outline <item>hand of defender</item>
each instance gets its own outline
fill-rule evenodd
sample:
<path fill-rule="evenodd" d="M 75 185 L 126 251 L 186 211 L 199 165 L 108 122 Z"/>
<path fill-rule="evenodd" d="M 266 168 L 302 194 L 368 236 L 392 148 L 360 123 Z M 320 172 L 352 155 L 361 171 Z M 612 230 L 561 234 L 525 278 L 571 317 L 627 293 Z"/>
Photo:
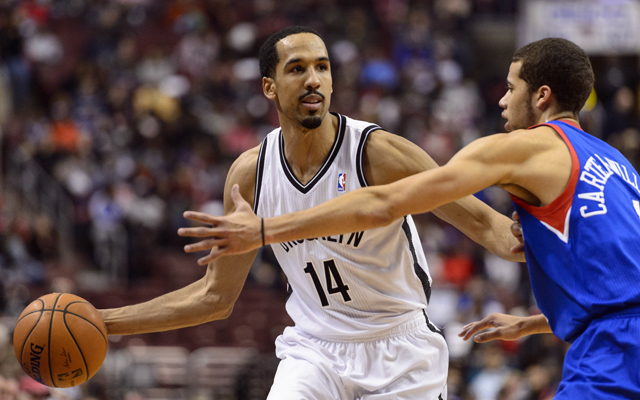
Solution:
<path fill-rule="evenodd" d="M 550 332 L 550 329 L 546 320 L 541 314 L 529 317 L 522 317 L 498 313 L 492 313 L 480 321 L 474 322 L 466 325 L 458 335 L 464 340 L 468 340 L 475 334 L 490 328 L 496 328 L 476 335 L 474 339 L 475 343 L 482 343 L 494 340 L 501 340 L 512 341 L 531 334 Z"/>
<path fill-rule="evenodd" d="M 524 251 L 524 240 L 522 230 L 518 213 L 515 210 L 512 214 L 512 218 L 514 222 L 511 226 L 511 232 L 514 237 L 521 243 L 510 248 L 512 254 L 520 253 Z"/>
<path fill-rule="evenodd" d="M 208 227 L 203 226 L 188 228 L 180 228 L 177 233 L 181 236 L 203 238 L 209 238 L 199 242 L 185 246 L 184 251 L 189 253 L 206 250 L 211 250 L 210 255 L 198 259 L 198 265 L 205 265 L 222 255 L 227 255 L 245 253 L 262 245 L 261 226 L 261 219 L 254 214 L 251 207 L 243 198 L 239 192 L 239 187 L 236 183 L 231 190 L 231 197 L 235 206 L 235 211 L 229 215 L 221 217 L 193 211 L 186 211 L 183 215 L 186 219 L 212 225 Z"/>

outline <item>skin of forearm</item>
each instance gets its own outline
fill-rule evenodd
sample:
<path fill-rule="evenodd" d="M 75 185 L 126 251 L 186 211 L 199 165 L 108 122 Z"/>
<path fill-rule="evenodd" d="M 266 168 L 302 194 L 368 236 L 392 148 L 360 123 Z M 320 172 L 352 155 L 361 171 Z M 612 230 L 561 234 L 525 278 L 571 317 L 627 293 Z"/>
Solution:
<path fill-rule="evenodd" d="M 338 198 L 310 209 L 265 219 L 264 223 L 265 243 L 275 243 L 296 240 L 302 238 L 307 238 L 354 232 L 388 225 L 394 220 L 402 216 L 394 208 L 385 192 L 378 187 L 370 187 L 345 194 Z M 348 204 L 359 204 L 358 208 L 355 209 Z"/>
<path fill-rule="evenodd" d="M 498 213 L 489 207 L 483 204 L 478 208 L 477 205 L 474 207 L 475 211 L 468 211 L 473 203 L 477 204 L 479 200 L 473 200 L 472 203 L 468 197 L 463 201 L 456 203 L 449 203 L 432 211 L 435 215 L 454 226 L 475 242 L 482 246 L 494 254 L 506 260 L 520 262 L 525 262 L 524 253 L 516 254 L 511 253 L 511 248 L 519 243 L 516 237 L 511 234 L 511 226 L 513 221 L 507 217 Z"/>
<path fill-rule="evenodd" d="M 275 243 L 307 238 L 342 234 L 384 226 L 412 211 L 425 212 L 434 209 L 446 201 L 442 199 L 425 199 L 414 188 L 399 181 L 388 185 L 370 187 L 347 193 L 337 198 L 310 209 L 265 219 L 264 224 L 265 243 Z M 518 243 L 516 238 L 510 234 L 511 219 L 501 215 L 490 216 L 486 213 L 483 219 L 475 224 L 481 227 L 472 229 L 475 232 L 464 232 L 478 242 L 503 259 L 524 262 L 524 254 L 512 254 L 509 249 Z M 415 200 L 406 200 L 418 198 L 419 205 Z"/>
<path fill-rule="evenodd" d="M 105 323 L 109 335 L 125 335 L 164 331 L 191 326 L 214 320 L 226 318 L 230 314 L 232 306 L 224 306 L 214 293 L 206 293 L 204 280 L 200 280 L 188 286 L 143 303 L 114 309 L 99 310 Z"/>
<path fill-rule="evenodd" d="M 497 216 L 493 218 L 493 223 L 485 232 L 487 246 L 485 246 L 487 249 L 496 255 L 506 260 L 517 262 L 526 262 L 524 253 L 513 254 L 510 250 L 512 246 L 519 244 L 518 240 L 511 234 L 510 228 L 513 221 L 506 217 Z"/>
<path fill-rule="evenodd" d="M 395 220 L 406 215 L 428 212 L 442 205 L 466 196 L 477 188 L 461 188 L 455 184 L 456 172 L 442 167 L 435 174 L 433 170 L 411 176 L 386 185 L 368 187 L 353 191 L 309 209 L 264 220 L 265 243 L 271 243 L 354 232 L 388 225 Z M 425 188 L 429 188 L 429 196 L 425 195 Z"/>

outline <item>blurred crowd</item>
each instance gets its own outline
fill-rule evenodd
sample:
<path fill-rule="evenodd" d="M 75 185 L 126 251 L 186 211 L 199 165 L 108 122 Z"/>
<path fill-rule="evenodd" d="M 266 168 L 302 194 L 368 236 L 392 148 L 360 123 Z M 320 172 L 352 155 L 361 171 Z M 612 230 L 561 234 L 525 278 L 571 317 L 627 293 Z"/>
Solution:
<path fill-rule="evenodd" d="M 259 46 L 272 33 L 288 25 L 308 25 L 322 33 L 330 52 L 333 75 L 332 111 L 376 123 L 415 142 L 440 163 L 445 163 L 458 149 L 480 136 L 503 130 L 498 102 L 504 91 L 509 57 L 501 71 L 481 69 L 482 59 L 493 55 L 480 53 L 473 28 L 480 21 L 516 21 L 517 2 L 502 0 L 358 0 L 343 2 L 336 0 L 78 0 L 61 2 L 50 0 L 0 0 L 0 115 L 3 173 L 0 207 L 0 399 L 44 398 L 28 397 L 18 370 L 6 366 L 13 356 L 10 344 L 11 322 L 33 298 L 34 289 L 72 291 L 82 284 L 79 277 L 94 274 L 96 287 L 145 285 L 153 276 L 158 257 L 180 252 L 185 241 L 174 232 L 186 223 L 181 212 L 194 209 L 219 215 L 226 172 L 239 153 L 257 145 L 278 123 L 274 106 L 263 96 L 257 58 Z M 430 317 L 445 330 L 450 349 L 449 399 L 543 400 L 553 397 L 566 345 L 549 334 L 518 341 L 476 345 L 456 338 L 463 325 L 493 312 L 537 313 L 529 288 L 526 266 L 498 259 L 429 214 L 416 217 L 434 281 Z M 638 167 L 640 163 L 640 117 L 639 106 L 640 64 L 637 56 L 593 58 L 597 79 L 596 90 L 581 115 L 584 129 L 618 147 Z M 283 294 L 284 282 L 271 252 L 265 249 L 252 269 L 249 285 L 272 288 L 274 293 Z M 498 189 L 490 188 L 477 195 L 503 214 L 511 213 L 510 200 Z M 59 187 L 38 204 L 69 204 L 71 213 L 54 213 L 27 201 L 50 186 Z M 515 50 L 515 40 L 503 51 L 509 54 Z"/>

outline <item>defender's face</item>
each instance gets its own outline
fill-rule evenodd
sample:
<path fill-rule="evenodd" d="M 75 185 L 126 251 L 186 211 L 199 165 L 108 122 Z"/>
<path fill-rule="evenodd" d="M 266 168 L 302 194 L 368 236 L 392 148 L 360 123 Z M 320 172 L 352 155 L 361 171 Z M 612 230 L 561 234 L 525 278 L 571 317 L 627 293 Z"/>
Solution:
<path fill-rule="evenodd" d="M 332 80 L 328 53 L 324 43 L 318 36 L 310 33 L 301 33 L 289 36 L 279 41 L 276 45 L 279 57 L 279 62 L 276 68 L 275 80 L 273 80 L 275 94 L 274 99 L 281 112 L 289 119 L 296 121 L 306 129 L 314 129 L 319 127 L 329 108 L 332 89 Z"/>
<path fill-rule="evenodd" d="M 526 82 L 520 78 L 520 71 L 522 63 L 519 61 L 511 64 L 509 70 L 507 81 L 507 92 L 499 102 L 499 106 L 504 109 L 501 115 L 507 121 L 504 126 L 507 132 L 519 129 L 525 129 L 531 127 L 537 123 L 532 104 L 533 99 L 533 95 L 529 93 L 528 86 Z"/>

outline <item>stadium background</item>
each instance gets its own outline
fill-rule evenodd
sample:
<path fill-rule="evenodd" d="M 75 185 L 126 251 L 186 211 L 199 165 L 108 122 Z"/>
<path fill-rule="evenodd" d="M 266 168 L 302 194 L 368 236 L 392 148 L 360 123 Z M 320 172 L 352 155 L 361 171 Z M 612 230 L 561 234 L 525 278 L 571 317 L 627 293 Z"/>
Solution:
<path fill-rule="evenodd" d="M 11 347 L 11 333 L 17 316 L 30 301 L 52 291 L 72 292 L 88 299 L 98 308 L 115 307 L 146 300 L 197 280 L 205 271 L 181 250 L 186 241 L 175 233 L 186 222 L 181 215 L 184 209 L 220 213 L 224 180 L 231 162 L 278 124 L 275 109 L 262 95 L 257 57 L 259 46 L 272 32 L 292 24 L 313 26 L 323 34 L 331 55 L 334 85 L 331 110 L 371 121 L 420 145 L 440 163 L 444 163 L 460 148 L 479 136 L 503 131 L 498 102 L 505 90 L 505 75 L 526 19 L 522 3 L 507 0 L 357 1 L 319 0 L 185 0 L 173 1 L 128 0 L 4 1 L 0 1 L 0 125 L 1 129 L 0 262 L 0 399 L 247 399 L 265 399 L 277 364 L 272 342 L 290 321 L 284 310 L 285 281 L 270 250 L 261 250 L 230 319 L 181 330 L 128 337 L 111 337 L 109 358 L 97 376 L 82 387 L 50 393 L 24 378 Z M 476 345 L 459 341 L 456 336 L 462 325 L 496 311 L 523 314 L 536 313 L 524 264 L 501 261 L 429 214 L 415 217 L 434 281 L 430 318 L 444 328 L 450 348 L 449 399 L 550 399 L 559 380 L 565 344 L 548 334 L 517 341 Z M 597 89 L 580 116 L 584 129 L 620 149 L 637 168 L 640 155 L 640 64 L 637 52 L 606 47 L 592 53 Z M 492 187 L 477 195 L 508 216 L 512 211 L 508 196 Z"/>

